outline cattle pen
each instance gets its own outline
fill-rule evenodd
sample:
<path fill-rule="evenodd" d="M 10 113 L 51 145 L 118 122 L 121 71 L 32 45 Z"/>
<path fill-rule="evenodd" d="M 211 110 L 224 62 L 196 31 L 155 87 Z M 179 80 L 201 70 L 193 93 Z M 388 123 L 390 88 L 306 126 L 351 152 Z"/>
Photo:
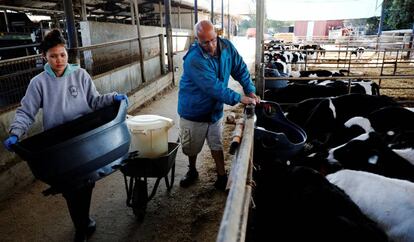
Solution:
<path fill-rule="evenodd" d="M 399 100 L 400 102 L 412 105 L 414 102 L 413 80 L 414 74 L 413 67 L 414 65 L 412 43 L 412 38 L 401 38 L 401 44 L 392 46 L 394 48 L 386 48 L 391 43 L 379 41 L 380 37 L 376 39 L 369 39 L 373 42 L 364 42 L 367 47 L 364 51 L 361 56 L 355 57 L 351 54 L 351 50 L 363 42 L 359 41 L 347 41 L 345 46 L 333 43 L 323 45 L 327 49 L 321 50 L 314 49 L 301 51 L 308 57 L 301 62 L 292 64 L 292 72 L 299 72 L 301 67 L 306 71 L 317 70 L 342 71 L 347 74 L 340 76 L 326 76 L 322 77 L 318 76 L 310 77 L 294 77 L 291 75 L 288 77 L 281 77 L 265 75 L 266 69 L 270 68 L 266 63 L 259 65 L 258 73 L 256 73 L 257 83 L 260 94 L 265 92 L 266 81 L 286 80 L 293 83 L 296 82 L 333 80 L 349 80 L 349 89 L 350 91 L 351 80 L 366 80 L 374 81 L 379 87 L 382 94 L 391 96 Z M 318 46 L 322 45 L 316 40 L 308 43 Z M 262 49 L 268 49 L 264 43 Z M 283 44 L 280 46 L 289 46 L 289 44 Z M 376 48 L 369 48 L 374 45 L 375 43 Z M 292 52 L 301 50 L 289 50 Z"/>
<path fill-rule="evenodd" d="M 353 37 L 349 36 L 334 40 L 323 38 L 296 38 L 303 45 L 313 45 L 322 46 L 322 49 L 302 50 L 294 49 L 294 43 L 279 43 L 283 50 L 294 51 L 300 51 L 308 57 L 302 61 L 296 62 L 292 70 L 300 72 L 299 65 L 306 71 L 311 70 L 344 70 L 345 75 L 335 76 L 312 76 L 304 77 L 282 76 L 274 77 L 266 75 L 266 69 L 269 69 L 264 60 L 265 51 L 269 50 L 268 42 L 263 41 L 264 1 L 256 1 L 256 28 L 257 32 L 256 39 L 256 51 L 255 80 L 257 92 L 261 97 L 265 97 L 266 87 L 266 81 L 287 81 L 291 83 L 324 82 L 322 81 L 342 82 L 347 84 L 347 93 L 351 93 L 351 86 L 354 82 L 369 81 L 379 86 L 379 92 L 374 95 L 385 95 L 391 97 L 404 106 L 414 107 L 414 82 L 413 33 L 403 36 L 393 35 Z M 252 120 L 246 119 L 241 146 L 232 163 L 232 171 L 230 175 L 231 186 L 217 241 L 246 241 L 247 215 L 251 206 L 255 206 L 250 196 L 252 192 L 253 146 L 255 125 Z M 363 49 L 362 54 L 353 53 L 358 48 Z"/>

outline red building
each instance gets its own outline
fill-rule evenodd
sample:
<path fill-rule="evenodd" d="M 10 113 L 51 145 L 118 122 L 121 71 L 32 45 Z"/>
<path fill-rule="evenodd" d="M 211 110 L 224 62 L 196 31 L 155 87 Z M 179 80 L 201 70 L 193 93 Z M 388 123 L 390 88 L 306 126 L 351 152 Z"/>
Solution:
<path fill-rule="evenodd" d="M 335 29 L 342 28 L 343 26 L 343 20 L 321 20 L 319 21 L 295 21 L 295 25 L 294 30 L 295 36 L 328 36 L 329 32 L 329 30 L 333 28 Z"/>

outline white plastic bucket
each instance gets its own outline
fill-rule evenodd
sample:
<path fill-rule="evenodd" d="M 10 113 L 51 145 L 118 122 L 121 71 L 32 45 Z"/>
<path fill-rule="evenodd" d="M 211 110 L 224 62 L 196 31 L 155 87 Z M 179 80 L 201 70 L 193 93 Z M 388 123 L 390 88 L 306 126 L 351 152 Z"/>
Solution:
<path fill-rule="evenodd" d="M 130 117 L 125 121 L 131 134 L 131 139 L 130 148 L 129 152 L 135 151 L 139 152 L 138 156 L 145 158 L 155 158 L 159 157 L 168 153 L 168 130 L 174 125 L 174 121 L 172 119 L 156 115 L 139 115 Z"/>

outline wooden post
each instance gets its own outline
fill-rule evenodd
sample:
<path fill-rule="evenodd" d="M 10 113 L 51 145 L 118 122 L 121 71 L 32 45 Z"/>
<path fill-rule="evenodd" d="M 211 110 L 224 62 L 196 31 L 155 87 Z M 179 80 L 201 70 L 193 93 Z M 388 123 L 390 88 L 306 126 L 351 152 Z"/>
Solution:
<path fill-rule="evenodd" d="M 137 26 L 138 43 L 139 51 L 140 64 L 141 72 L 141 79 L 143 83 L 146 82 L 145 75 L 144 70 L 145 72 L 144 65 L 144 56 L 141 39 L 140 24 L 139 13 L 138 9 L 138 5 L 137 1 L 139 0 L 132 0 L 134 4 L 134 9 Z"/>

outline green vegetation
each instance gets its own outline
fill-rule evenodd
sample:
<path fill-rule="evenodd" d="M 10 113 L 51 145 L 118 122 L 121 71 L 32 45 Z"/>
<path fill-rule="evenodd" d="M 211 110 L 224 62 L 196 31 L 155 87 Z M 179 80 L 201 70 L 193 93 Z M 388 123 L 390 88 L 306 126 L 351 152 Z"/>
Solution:
<path fill-rule="evenodd" d="M 268 19 L 265 19 L 264 26 L 264 32 L 267 33 L 286 32 L 288 31 L 279 31 L 282 29 L 294 25 L 294 21 L 280 21 Z M 256 16 L 254 15 L 250 15 L 248 19 L 242 21 L 239 26 L 239 31 L 241 35 L 245 35 L 247 29 L 250 28 L 256 28 Z"/>
<path fill-rule="evenodd" d="M 384 15 L 385 15 L 384 22 L 384 30 L 403 29 L 412 29 L 414 22 L 414 0 L 384 0 L 384 8 L 385 6 Z"/>

